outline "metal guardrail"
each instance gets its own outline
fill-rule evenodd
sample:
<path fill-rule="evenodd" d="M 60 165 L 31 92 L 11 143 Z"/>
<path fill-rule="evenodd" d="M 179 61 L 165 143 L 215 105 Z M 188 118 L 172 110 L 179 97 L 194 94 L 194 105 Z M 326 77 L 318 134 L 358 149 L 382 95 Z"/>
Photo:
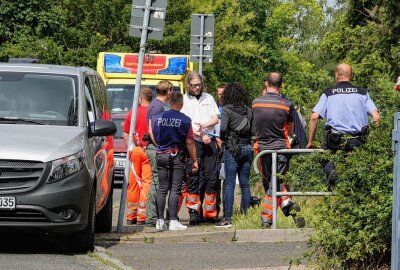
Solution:
<path fill-rule="evenodd" d="M 271 176 L 272 188 L 273 216 L 272 229 L 276 229 L 277 221 L 277 197 L 284 196 L 328 196 L 332 195 L 332 192 L 277 192 L 277 154 L 296 154 L 307 153 L 324 152 L 324 149 L 281 149 L 279 150 L 265 150 L 258 153 L 254 159 L 253 163 L 253 167 L 256 174 L 259 174 L 260 172 L 258 168 L 258 161 L 260 157 L 266 154 L 272 154 L 272 172 Z"/>

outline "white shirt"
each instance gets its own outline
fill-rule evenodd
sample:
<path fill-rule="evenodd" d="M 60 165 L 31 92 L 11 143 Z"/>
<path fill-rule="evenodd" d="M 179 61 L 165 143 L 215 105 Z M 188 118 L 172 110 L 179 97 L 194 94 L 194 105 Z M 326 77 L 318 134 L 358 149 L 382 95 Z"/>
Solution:
<path fill-rule="evenodd" d="M 199 99 L 195 97 L 188 94 L 184 94 L 183 99 L 183 106 L 181 112 L 191 118 L 192 122 L 192 126 L 193 130 L 198 130 L 199 126 L 198 125 L 206 122 L 212 119 L 212 117 L 220 114 L 216 103 L 214 99 L 210 94 L 202 92 L 202 93 Z M 215 133 L 215 126 L 212 126 L 205 129 L 204 132 L 208 134 L 209 133 Z M 203 141 L 199 136 L 195 135 L 195 139 L 198 141 Z"/>

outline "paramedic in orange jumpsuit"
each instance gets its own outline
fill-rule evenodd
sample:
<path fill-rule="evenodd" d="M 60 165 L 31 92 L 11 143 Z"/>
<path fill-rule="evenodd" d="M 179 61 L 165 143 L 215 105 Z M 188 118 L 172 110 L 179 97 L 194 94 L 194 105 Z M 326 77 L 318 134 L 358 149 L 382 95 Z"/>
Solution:
<path fill-rule="evenodd" d="M 152 90 L 146 87 L 141 89 L 139 97 L 139 105 L 137 110 L 137 114 L 135 130 L 133 136 L 133 142 L 136 144 L 132 151 L 129 151 L 129 159 L 131 164 L 129 172 L 127 196 L 127 215 L 127 225 L 138 224 L 144 225 L 146 218 L 146 206 L 149 190 L 151 183 L 151 167 L 150 162 L 145 152 L 145 148 L 147 145 L 147 141 L 142 141 L 143 137 L 148 130 L 147 115 L 147 110 L 152 98 Z M 128 146 L 130 126 L 132 111 L 130 111 L 126 117 L 123 129 L 123 135 L 125 144 Z"/>

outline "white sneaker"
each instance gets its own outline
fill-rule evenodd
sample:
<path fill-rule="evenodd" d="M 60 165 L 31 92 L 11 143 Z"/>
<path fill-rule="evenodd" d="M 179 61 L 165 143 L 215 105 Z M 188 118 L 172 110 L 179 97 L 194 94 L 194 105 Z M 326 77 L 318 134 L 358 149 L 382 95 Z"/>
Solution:
<path fill-rule="evenodd" d="M 165 223 L 164 219 L 157 219 L 156 225 L 156 229 L 160 231 L 163 231 L 168 229 L 166 224 Z"/>
<path fill-rule="evenodd" d="M 179 221 L 175 220 L 170 220 L 169 229 L 170 231 L 174 231 L 187 230 L 188 227 L 184 225 L 182 225 Z"/>

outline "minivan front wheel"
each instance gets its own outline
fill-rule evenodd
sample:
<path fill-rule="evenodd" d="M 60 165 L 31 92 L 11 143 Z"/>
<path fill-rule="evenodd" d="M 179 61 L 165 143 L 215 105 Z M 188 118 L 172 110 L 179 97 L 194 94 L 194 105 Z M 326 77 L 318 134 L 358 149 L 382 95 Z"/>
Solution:
<path fill-rule="evenodd" d="M 72 252 L 83 252 L 92 251 L 94 247 L 95 229 L 95 220 L 96 194 L 95 188 L 93 188 L 91 193 L 90 198 L 88 213 L 88 221 L 87 225 L 83 231 L 80 231 L 73 234 L 72 235 L 69 240 L 69 247 Z"/>

